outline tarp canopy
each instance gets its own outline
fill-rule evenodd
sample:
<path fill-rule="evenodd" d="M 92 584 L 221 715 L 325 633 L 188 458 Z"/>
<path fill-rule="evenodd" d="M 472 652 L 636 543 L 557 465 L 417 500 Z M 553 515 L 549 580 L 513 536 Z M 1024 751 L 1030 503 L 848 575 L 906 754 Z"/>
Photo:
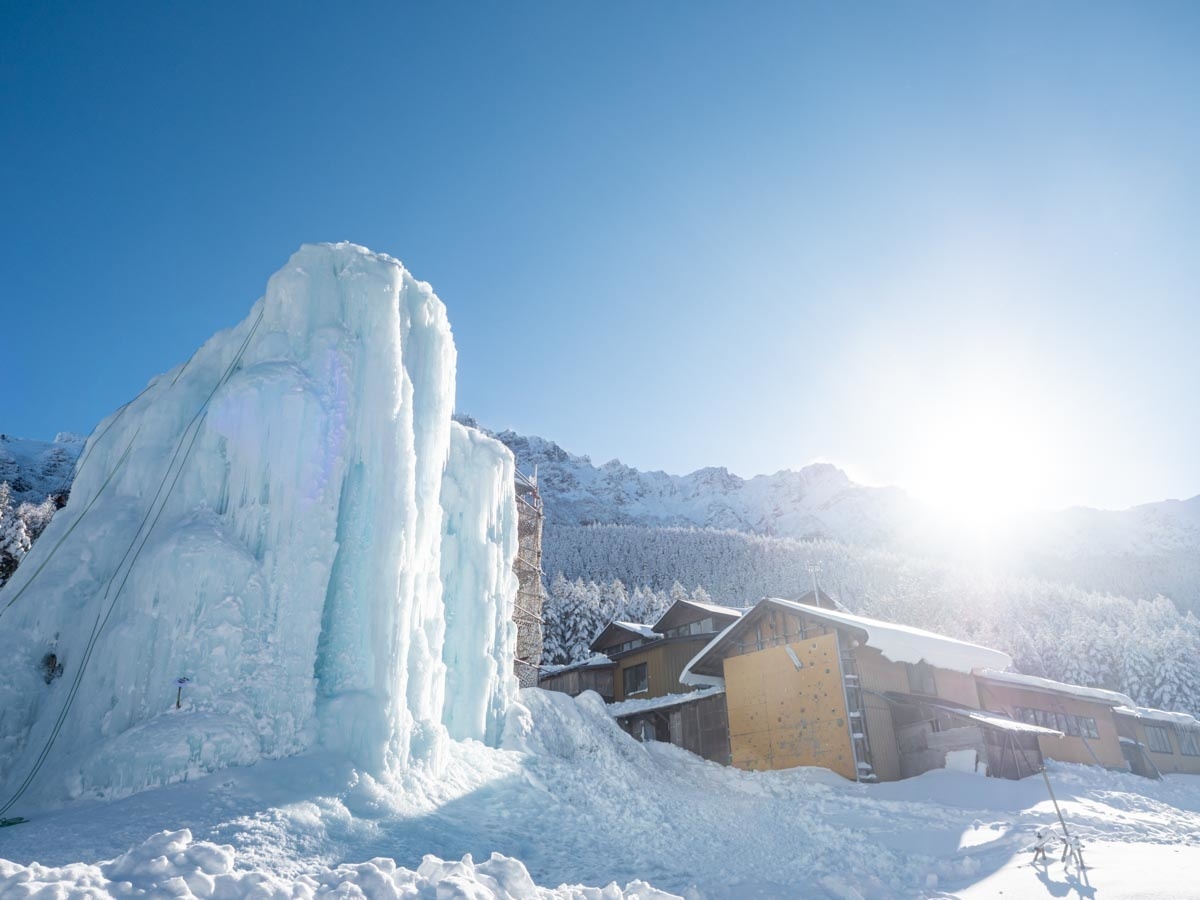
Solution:
<path fill-rule="evenodd" d="M 908 705 L 926 706 L 944 713 L 971 721 L 976 724 L 1015 734 L 1032 734 L 1050 737 L 1064 737 L 1063 733 L 1057 730 L 1015 720 L 995 712 L 957 705 L 929 697 L 898 692 L 886 692 L 885 697 L 890 702 Z"/>

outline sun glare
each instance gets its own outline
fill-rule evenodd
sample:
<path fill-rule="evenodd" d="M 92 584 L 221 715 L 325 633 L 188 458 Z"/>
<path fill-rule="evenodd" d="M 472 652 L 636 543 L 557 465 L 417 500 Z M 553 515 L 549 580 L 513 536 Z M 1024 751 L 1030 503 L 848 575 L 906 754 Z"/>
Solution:
<path fill-rule="evenodd" d="M 1000 387 L 973 385 L 957 389 L 914 420 L 914 476 L 909 490 L 949 518 L 981 525 L 1001 525 L 1025 510 L 1042 507 L 1055 449 L 1051 427 L 1036 407 L 1036 398 L 1023 391 L 1028 400 Z"/>

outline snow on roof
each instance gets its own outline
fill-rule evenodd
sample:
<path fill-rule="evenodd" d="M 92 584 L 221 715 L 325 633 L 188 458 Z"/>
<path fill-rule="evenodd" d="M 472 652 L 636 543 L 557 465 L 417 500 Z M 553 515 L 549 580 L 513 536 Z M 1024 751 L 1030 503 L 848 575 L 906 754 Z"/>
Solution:
<path fill-rule="evenodd" d="M 597 653 L 586 660 L 563 665 L 549 665 L 540 667 L 540 674 L 544 676 L 558 674 L 572 670 L 593 667 L 612 665 L 613 661 L 606 655 Z"/>
<path fill-rule="evenodd" d="M 1006 653 L 919 629 L 777 598 L 765 598 L 759 605 L 767 603 L 789 609 L 836 626 L 852 628 L 865 635 L 865 645 L 879 649 L 885 658 L 898 663 L 918 663 L 923 661 L 931 665 L 970 674 L 978 667 L 1011 665 L 1011 659 Z M 685 667 L 680 678 L 681 683 L 693 685 L 706 684 L 724 686 L 724 679 L 719 676 L 693 671 L 724 642 L 727 636 L 741 624 L 740 619 L 728 626 L 698 652 Z"/>
<path fill-rule="evenodd" d="M 652 628 L 657 632 L 664 621 L 671 617 L 679 607 L 686 606 L 699 611 L 721 616 L 740 618 L 746 610 L 716 604 L 704 603 L 686 598 L 682 598 L 672 603 L 670 607 L 654 622 Z"/>
<path fill-rule="evenodd" d="M 655 632 L 650 626 L 639 623 L 616 620 L 612 620 L 600 631 L 590 643 L 589 648 L 596 652 L 602 649 L 610 649 L 617 644 L 610 638 L 605 641 L 605 637 L 614 629 L 637 635 L 647 642 L 660 639 L 661 635 Z"/>
<path fill-rule="evenodd" d="M 645 624 L 614 620 L 610 625 L 619 627 L 631 632 L 638 634 L 647 639 L 656 639 L 661 636 L 654 632 L 652 627 Z"/>
<path fill-rule="evenodd" d="M 655 698 L 627 700 L 607 705 L 609 714 L 615 718 L 641 713 L 688 703 L 723 694 L 724 688 L 702 689 L 685 693 L 671 694 Z"/>
<path fill-rule="evenodd" d="M 1200 720 L 1187 713 L 1168 711 L 1151 708 L 1128 706 L 1118 706 L 1113 709 L 1114 713 L 1132 717 L 1170 724 L 1186 728 L 1200 728 Z"/>
<path fill-rule="evenodd" d="M 1106 704 L 1115 707 L 1136 707 L 1135 703 L 1126 695 L 1118 692 L 1060 682 L 1045 678 L 1017 673 L 997 671 L 982 667 L 976 674 L 980 677 L 993 681 L 1038 690 L 1065 694 Z"/>
<path fill-rule="evenodd" d="M 912 627 L 886 622 L 839 611 L 769 597 L 765 602 L 783 606 L 809 617 L 860 630 L 866 633 L 865 645 L 878 649 L 889 660 L 900 663 L 918 663 L 922 661 L 934 666 L 970 674 L 975 668 L 992 667 L 1004 668 L 1012 664 L 1011 657 L 1000 651 Z"/>
<path fill-rule="evenodd" d="M 713 604 L 700 602 L 690 599 L 681 601 L 698 608 L 715 614 L 728 615 L 739 617 L 743 614 L 745 610 L 718 604 Z"/>

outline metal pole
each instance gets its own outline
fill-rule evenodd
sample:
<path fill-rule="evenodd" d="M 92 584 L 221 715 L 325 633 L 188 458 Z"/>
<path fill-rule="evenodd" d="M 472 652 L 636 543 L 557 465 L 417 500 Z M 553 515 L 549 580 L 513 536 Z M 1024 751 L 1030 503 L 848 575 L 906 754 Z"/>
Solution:
<path fill-rule="evenodd" d="M 1041 771 L 1050 796 L 1063 829 L 1064 837 L 1070 851 L 1076 858 L 1080 868 L 1084 867 L 1081 851 L 1073 845 L 1068 827 L 1062 814 L 1056 798 L 1049 781 L 1044 764 Z"/>
<path fill-rule="evenodd" d="M 815 606 L 820 606 L 819 587 L 818 589 L 817 573 L 821 571 L 821 564 L 817 562 L 806 564 L 806 568 L 811 574 L 813 583 L 814 603 Z"/>

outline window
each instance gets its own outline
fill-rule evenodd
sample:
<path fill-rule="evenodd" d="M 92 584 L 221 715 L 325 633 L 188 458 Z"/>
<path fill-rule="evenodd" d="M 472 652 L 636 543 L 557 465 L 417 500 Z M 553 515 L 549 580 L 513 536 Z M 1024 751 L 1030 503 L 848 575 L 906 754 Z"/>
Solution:
<path fill-rule="evenodd" d="M 642 646 L 645 641 L 641 638 L 636 638 L 606 649 L 602 651 L 608 655 L 617 654 Z"/>
<path fill-rule="evenodd" d="M 914 664 L 906 664 L 910 692 L 932 696 L 937 696 L 933 668 L 925 663 Z"/>
<path fill-rule="evenodd" d="M 1167 728 L 1163 726 L 1149 725 L 1144 726 L 1150 749 L 1156 752 L 1167 754 L 1173 753 L 1168 734 Z"/>
<path fill-rule="evenodd" d="M 1040 709 L 1024 707 L 1016 707 L 1014 717 L 1020 721 L 1060 731 L 1066 735 L 1093 738 L 1099 737 L 1095 718 L 1054 712 Z"/>
<path fill-rule="evenodd" d="M 665 633 L 665 637 L 677 637 L 694 635 L 711 634 L 716 632 L 714 620 L 711 616 L 702 620 L 689 623 L 669 629 Z"/>
<path fill-rule="evenodd" d="M 648 686 L 647 663 L 641 663 L 623 670 L 623 684 L 625 696 L 647 691 Z"/>
<path fill-rule="evenodd" d="M 1192 728 L 1178 727 L 1176 732 L 1181 754 L 1191 756 L 1200 756 L 1200 746 L 1198 746 L 1197 737 L 1198 733 L 1196 729 Z"/>

